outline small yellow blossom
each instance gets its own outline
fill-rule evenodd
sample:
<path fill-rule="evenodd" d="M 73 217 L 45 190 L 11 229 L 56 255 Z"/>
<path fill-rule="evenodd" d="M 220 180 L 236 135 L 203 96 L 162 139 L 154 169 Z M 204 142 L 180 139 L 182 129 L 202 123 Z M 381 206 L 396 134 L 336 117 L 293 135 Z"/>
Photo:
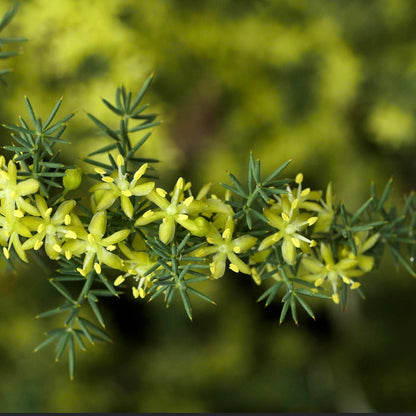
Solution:
<path fill-rule="evenodd" d="M 1 205 L 5 212 L 12 213 L 17 209 L 22 212 L 26 212 L 35 216 L 39 215 L 37 209 L 26 200 L 23 197 L 37 192 L 39 188 L 39 182 L 32 178 L 24 180 L 17 180 L 17 171 L 16 166 L 13 160 L 9 160 L 6 171 L 3 167 L 0 167 L 0 193 Z"/>
<path fill-rule="evenodd" d="M 12 246 L 13 246 L 17 254 L 22 261 L 27 262 L 27 257 L 24 249 L 20 240 L 20 236 L 27 238 L 33 237 L 29 229 L 22 223 L 22 219 L 14 215 L 8 210 L 4 210 L 4 208 L 0 208 L 0 243 L 3 247 L 3 253 L 8 260 L 10 251 Z"/>
<path fill-rule="evenodd" d="M 245 235 L 233 239 L 234 223 L 232 216 L 229 216 L 226 222 L 225 229 L 222 234 L 217 230 L 213 224 L 210 224 L 210 230 L 207 236 L 207 241 L 210 245 L 210 246 L 197 250 L 195 254 L 198 256 L 206 256 L 214 254 L 213 259 L 210 265 L 210 271 L 213 278 L 217 279 L 223 276 L 225 272 L 226 262 L 227 258 L 230 262 L 230 269 L 236 272 L 241 272 L 247 274 L 251 274 L 251 270 L 249 266 L 239 258 L 237 254 L 242 254 L 248 251 L 256 243 L 257 239 L 255 236 Z"/>
<path fill-rule="evenodd" d="M 109 236 L 104 237 L 106 231 L 107 219 L 107 215 L 105 211 L 98 211 L 93 217 L 88 227 L 88 232 L 82 228 L 77 232 L 77 239 L 66 241 L 62 248 L 63 252 L 69 255 L 79 256 L 84 255 L 83 267 L 79 270 L 81 274 L 85 275 L 89 273 L 93 267 L 94 263 L 105 264 L 112 268 L 122 270 L 123 268 L 123 261 L 119 256 L 111 252 L 108 248 L 126 239 L 131 230 L 120 230 Z"/>
<path fill-rule="evenodd" d="M 130 250 L 125 244 L 119 243 L 119 247 L 122 252 L 127 258 L 127 259 L 123 261 L 126 274 L 118 276 L 114 283 L 115 287 L 121 284 L 125 281 L 125 279 L 130 277 L 136 281 L 137 285 L 132 288 L 133 296 L 136 298 L 145 298 L 147 291 L 152 285 L 151 278 L 154 274 L 154 271 L 145 276 L 143 276 L 146 272 L 156 264 L 156 262 L 151 260 L 147 252 L 135 251 Z"/>
<path fill-rule="evenodd" d="M 280 231 L 272 234 L 264 239 L 259 246 L 259 251 L 263 250 L 273 245 L 283 238 L 282 249 L 282 254 L 285 261 L 289 264 L 294 264 L 296 256 L 296 249 L 299 248 L 304 252 L 308 252 L 310 247 L 314 246 L 315 242 L 304 236 L 299 232 L 312 225 L 316 222 L 317 218 L 307 213 L 299 213 L 294 206 L 294 202 L 290 203 L 287 195 L 282 195 L 281 200 L 281 212 L 279 216 L 277 209 L 265 209 L 263 213 L 265 217 L 269 220 L 269 224 Z"/>
<path fill-rule="evenodd" d="M 375 261 L 374 257 L 368 255 L 362 254 L 364 253 L 372 248 L 376 244 L 379 239 L 380 235 L 379 233 L 374 234 L 368 238 L 369 231 L 362 231 L 358 232 L 354 236 L 354 241 L 357 251 L 357 255 L 355 256 L 351 249 L 347 246 L 343 246 L 343 247 L 339 249 L 339 254 L 340 258 L 345 258 L 356 259 L 358 263 L 358 267 L 364 272 L 368 272 L 372 270 Z"/>
<path fill-rule="evenodd" d="M 37 208 L 41 217 L 26 217 L 21 220 L 32 231 L 38 232 L 23 243 L 23 249 L 27 250 L 33 248 L 37 251 L 43 244 L 43 240 L 45 240 L 45 251 L 49 258 L 57 260 L 61 252 L 61 242 L 66 239 L 76 239 L 77 235 L 72 226 L 65 225 L 65 218 L 70 218 L 69 214 L 77 203 L 73 200 L 64 201 L 60 204 L 55 213 L 51 216 L 52 212 L 52 208 L 48 208 L 46 200 L 37 194 L 35 198 Z"/>
<path fill-rule="evenodd" d="M 328 282 L 333 292 L 332 299 L 335 303 L 339 303 L 339 298 L 338 289 L 342 282 L 350 286 L 351 289 L 355 289 L 359 287 L 359 282 L 354 281 L 353 278 L 364 274 L 361 270 L 357 268 L 359 260 L 350 258 L 343 258 L 336 263 L 329 245 L 321 242 L 320 251 L 322 261 L 312 256 L 302 256 L 302 266 L 309 274 L 302 276 L 303 279 L 313 281 L 315 286 L 319 287 Z"/>
<path fill-rule="evenodd" d="M 168 244 L 173 239 L 175 232 L 176 222 L 196 236 L 204 236 L 207 231 L 207 225 L 203 218 L 197 221 L 195 221 L 199 215 L 206 207 L 206 203 L 199 200 L 195 200 L 191 195 L 187 198 L 184 197 L 185 184 L 183 178 L 179 178 L 172 192 L 172 196 L 170 202 L 166 196 L 168 194 L 153 190 L 145 196 L 160 209 L 146 211 L 142 216 L 135 221 L 135 226 L 142 226 L 156 221 L 163 220 L 159 227 L 159 238 L 164 244 Z"/>
<path fill-rule="evenodd" d="M 116 200 L 120 197 L 121 206 L 123 211 L 127 217 L 131 219 L 133 216 L 134 208 L 130 199 L 133 195 L 138 196 L 147 195 L 155 186 L 154 182 L 147 181 L 142 183 L 138 183 L 140 179 L 146 171 L 148 166 L 147 163 L 141 166 L 135 173 L 133 178 L 130 182 L 126 179 L 127 174 L 123 172 L 122 168 L 124 164 L 124 158 L 119 154 L 117 158 L 118 171 L 110 176 L 106 176 L 104 171 L 100 168 L 96 168 L 97 173 L 101 175 L 103 182 L 97 184 L 90 188 L 90 192 L 100 191 L 104 191 L 96 202 L 96 208 L 98 211 L 105 210 L 111 207 Z M 94 194 L 97 198 L 98 193 Z"/>

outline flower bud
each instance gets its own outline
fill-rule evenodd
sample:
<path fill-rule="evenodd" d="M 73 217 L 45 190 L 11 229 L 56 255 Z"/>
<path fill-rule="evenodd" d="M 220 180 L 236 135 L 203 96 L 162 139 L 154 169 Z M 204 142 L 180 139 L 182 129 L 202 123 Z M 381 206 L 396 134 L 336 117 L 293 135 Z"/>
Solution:
<path fill-rule="evenodd" d="M 82 173 L 80 168 L 75 168 L 73 169 L 68 169 L 65 171 L 65 175 L 63 178 L 63 184 L 66 192 L 73 190 L 78 188 L 81 182 L 82 177 Z"/>
<path fill-rule="evenodd" d="M 208 221 L 204 218 L 200 216 L 200 217 L 195 218 L 193 221 L 197 227 L 197 230 L 192 232 L 194 233 L 192 234 L 199 236 L 199 237 L 203 237 L 206 236 L 209 230 L 209 225 Z"/>

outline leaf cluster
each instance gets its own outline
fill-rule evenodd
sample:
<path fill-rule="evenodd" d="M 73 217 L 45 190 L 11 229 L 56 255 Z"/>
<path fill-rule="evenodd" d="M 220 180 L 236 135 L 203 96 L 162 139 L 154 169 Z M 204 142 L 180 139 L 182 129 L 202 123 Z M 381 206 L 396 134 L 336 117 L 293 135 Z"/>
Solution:
<path fill-rule="evenodd" d="M 6 45 L 20 43 L 26 41 L 27 39 L 23 37 L 0 37 L 0 60 L 6 60 L 19 54 L 19 52 L 15 50 L 9 51 L 5 51 L 3 50 Z M 3 16 L 0 21 L 0 33 L 7 27 L 17 12 L 19 7 L 19 3 L 14 3 L 11 7 Z M 5 85 L 4 76 L 13 70 L 9 69 L 0 69 L 0 82 Z"/>

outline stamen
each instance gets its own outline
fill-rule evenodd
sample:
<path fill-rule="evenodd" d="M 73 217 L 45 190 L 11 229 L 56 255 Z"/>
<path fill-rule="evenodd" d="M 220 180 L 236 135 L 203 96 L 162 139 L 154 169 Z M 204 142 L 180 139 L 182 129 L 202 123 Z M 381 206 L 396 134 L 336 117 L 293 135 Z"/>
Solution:
<path fill-rule="evenodd" d="M 296 198 L 292 203 L 291 207 L 293 211 L 295 208 L 296 210 L 297 205 L 298 207 L 299 200 Z"/>
<path fill-rule="evenodd" d="M 163 189 L 159 187 L 157 188 L 156 189 L 156 193 L 160 196 L 164 198 L 166 195 L 167 193 L 168 192 Z"/>
<path fill-rule="evenodd" d="M 349 280 L 349 278 L 345 276 L 341 276 L 342 279 L 344 283 L 349 284 L 353 283 L 352 282 L 350 278 Z"/>
<path fill-rule="evenodd" d="M 86 272 L 81 268 L 80 268 L 75 269 L 84 277 L 86 276 Z"/>
<path fill-rule="evenodd" d="M 97 274 L 100 274 L 101 272 L 101 265 L 98 263 L 94 263 L 94 268 Z"/>
<path fill-rule="evenodd" d="M 114 286 L 118 286 L 124 282 L 125 281 L 125 277 L 124 279 L 123 275 L 119 275 L 121 276 L 118 276 L 114 282 Z"/>
<path fill-rule="evenodd" d="M 303 175 L 302 173 L 298 173 L 296 176 L 295 181 L 297 184 L 301 184 L 303 180 Z"/>
<path fill-rule="evenodd" d="M 194 199 L 194 197 L 192 196 L 190 196 L 184 200 L 183 203 L 185 206 L 189 207 L 193 201 Z"/>
<path fill-rule="evenodd" d="M 117 154 L 116 162 L 118 166 L 123 166 L 124 164 L 124 160 L 123 156 L 119 154 L 118 156 Z"/>
<path fill-rule="evenodd" d="M 136 181 L 144 174 L 148 167 L 148 163 L 145 163 L 135 172 L 134 176 L 134 180 L 136 180 Z"/>
<path fill-rule="evenodd" d="M 52 245 L 54 246 L 52 247 L 54 251 L 58 252 L 56 253 L 61 253 L 62 249 L 58 244 L 54 244 L 56 245 Z"/>
<path fill-rule="evenodd" d="M 292 244 L 297 248 L 300 248 L 300 242 L 298 238 L 294 237 L 292 237 L 291 240 Z"/>
<path fill-rule="evenodd" d="M 176 185 L 175 186 L 176 189 L 182 190 L 184 186 L 184 180 L 181 176 L 177 181 Z"/>
<path fill-rule="evenodd" d="M 279 233 L 275 233 L 272 238 L 273 241 L 275 242 L 279 241 L 281 237 L 280 237 Z"/>
<path fill-rule="evenodd" d="M 77 235 L 74 231 L 70 230 L 65 234 L 65 238 L 74 239 L 78 238 L 77 237 Z"/>
<path fill-rule="evenodd" d="M 147 218 L 153 215 L 153 211 L 151 210 L 149 210 L 145 212 L 142 216 L 143 218 Z"/>
<path fill-rule="evenodd" d="M 34 246 L 34 250 L 38 250 L 42 247 L 43 243 L 43 241 L 41 240 L 39 240 L 35 242 Z"/>
<path fill-rule="evenodd" d="M 95 172 L 101 175 L 105 175 L 106 173 L 106 171 L 104 169 L 97 167 L 95 168 Z"/>
<path fill-rule="evenodd" d="M 310 193 L 311 189 L 309 188 L 305 188 L 305 189 L 301 191 L 300 195 L 303 197 L 305 197 Z"/>
<path fill-rule="evenodd" d="M 230 228 L 226 228 L 223 233 L 222 236 L 223 239 L 227 239 L 230 238 L 231 234 L 231 232 Z"/>
<path fill-rule="evenodd" d="M 340 300 L 338 293 L 336 293 L 331 296 L 331 297 L 334 303 L 339 304 Z"/>

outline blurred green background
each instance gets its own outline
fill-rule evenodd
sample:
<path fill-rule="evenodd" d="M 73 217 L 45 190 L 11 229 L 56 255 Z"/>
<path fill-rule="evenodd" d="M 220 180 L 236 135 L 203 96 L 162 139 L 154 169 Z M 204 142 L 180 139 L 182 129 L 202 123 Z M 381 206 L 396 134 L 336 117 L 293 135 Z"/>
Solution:
<path fill-rule="evenodd" d="M 35 109 L 44 118 L 60 96 L 65 96 L 60 116 L 77 111 L 66 136 L 74 144 L 63 152 L 68 161 L 78 161 L 97 146 L 96 130 L 84 113 L 88 111 L 104 121 L 109 116 L 99 97 L 112 100 L 116 87 L 122 84 L 136 91 L 153 70 L 156 76 L 146 100 L 164 121 L 143 149 L 144 155 L 160 159 L 161 186 L 171 186 L 178 175 L 183 175 L 198 188 L 206 182 L 226 181 L 226 169 L 240 176 L 244 173 L 250 148 L 261 160 L 265 174 L 293 156 L 287 175 L 303 171 L 306 185 L 323 190 L 332 179 L 337 197 L 353 210 L 368 198 L 370 181 L 374 179 L 380 191 L 389 177 L 394 174 L 397 203 L 415 182 L 416 14 L 413 0 L 314 0 L 210 0 L 23 0 L 17 16 L 7 30 L 7 35 L 25 36 L 30 40 L 22 46 L 22 55 L 11 61 L 15 73 L 7 77 L 8 87 L 0 87 L 0 121 L 14 124 L 24 111 L 23 95 L 29 96 Z M 77 354 L 76 381 L 68 381 L 66 357 L 55 366 L 51 346 L 35 355 L 30 351 L 43 340 L 43 332 L 62 323 L 57 319 L 34 320 L 36 314 L 57 305 L 60 299 L 46 280 L 52 271 L 33 261 L 30 268 L 19 264 L 15 274 L 5 267 L 1 277 L 0 328 L 0 411 L 5 412 L 210 412 L 231 411 L 296 412 L 413 411 L 416 407 L 416 313 L 413 309 L 416 283 L 404 270 L 394 270 L 387 252 L 381 268 L 362 279 L 367 301 L 351 296 L 346 312 L 331 304 L 313 303 L 317 322 L 302 314 L 300 329 L 289 320 L 279 327 L 280 304 L 265 309 L 255 301 L 262 291 L 248 277 L 231 274 L 205 288 L 219 306 L 213 307 L 194 301 L 194 322 L 190 324 L 179 304 L 166 310 L 161 303 L 134 302 L 129 296 L 103 303 L 104 315 L 115 345 L 99 345 Z M 2 144 L 9 143 L 7 131 L 0 129 Z M 12 3 L 1 0 L 0 13 L 4 13 Z"/>

